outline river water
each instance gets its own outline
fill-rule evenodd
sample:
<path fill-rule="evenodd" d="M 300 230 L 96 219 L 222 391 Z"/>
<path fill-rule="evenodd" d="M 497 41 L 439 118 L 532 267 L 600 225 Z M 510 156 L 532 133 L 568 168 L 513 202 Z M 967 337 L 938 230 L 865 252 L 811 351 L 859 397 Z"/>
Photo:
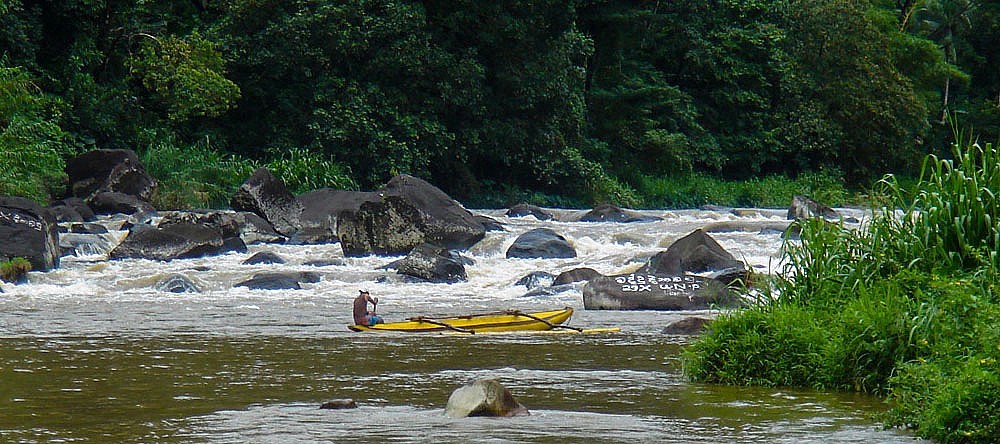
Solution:
<path fill-rule="evenodd" d="M 412 283 L 381 267 L 397 257 L 344 258 L 338 244 L 312 246 L 250 245 L 251 252 L 163 263 L 143 260 L 105 261 L 106 251 L 94 247 L 63 259 L 61 268 L 47 273 L 31 273 L 27 285 L 4 284 L 0 296 L 0 442 L 310 443 L 314 442 L 479 443 L 691 443 L 695 442 L 822 443 L 916 442 L 908 432 L 881 428 L 876 416 L 888 407 L 881 400 L 856 394 L 783 389 L 741 388 L 693 384 L 683 377 L 679 353 L 691 339 L 661 333 L 666 324 L 693 315 L 712 316 L 714 312 L 586 311 L 578 287 L 554 294 L 527 295 L 528 288 L 514 283 L 533 271 L 559 272 L 586 266 L 608 275 L 626 272 L 696 228 L 712 227 L 712 236 L 731 253 L 763 272 L 779 271 L 783 210 L 721 210 L 647 211 L 663 221 L 627 224 L 539 221 L 532 217 L 512 219 L 495 210 L 476 211 L 505 223 L 507 232 L 493 232 L 467 252 L 469 281 L 453 284 Z M 508 309 L 541 310 L 571 306 L 578 309 L 569 324 L 585 328 L 622 327 L 622 332 L 584 335 L 417 335 L 349 332 L 351 302 L 360 287 L 380 298 L 379 312 L 390 321 L 417 315 L 444 315 Z M 530 417 L 450 419 L 442 414 L 450 392 L 469 381 L 497 377 L 531 412 Z M 580 256 L 572 259 L 505 259 L 505 251 L 519 234 L 537 227 L 552 228 L 572 241 Z M 233 285 L 263 271 L 313 271 L 322 279 L 297 291 L 250 290 Z M 157 281 L 178 272 L 202 288 L 200 293 L 168 293 L 154 289 Z M 243 260 L 258 251 L 273 251 L 287 260 L 287 264 L 241 265 Z M 360 406 L 351 410 L 320 410 L 320 403 L 352 397 Z"/>

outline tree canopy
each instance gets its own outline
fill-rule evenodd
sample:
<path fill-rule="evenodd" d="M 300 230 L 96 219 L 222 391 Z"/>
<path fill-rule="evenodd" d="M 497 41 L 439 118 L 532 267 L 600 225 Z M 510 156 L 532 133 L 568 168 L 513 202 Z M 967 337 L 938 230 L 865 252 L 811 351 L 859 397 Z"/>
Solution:
<path fill-rule="evenodd" d="M 257 0 L 162 2 L 96 0 L 88 2 L 0 0 L 0 63 L 9 84 L 34 84 L 35 92 L 3 93 L 7 109 L 18 109 L 18 119 L 56 126 L 37 134 L 64 156 L 83 149 L 128 147 L 141 151 L 171 143 L 262 162 L 305 154 L 334 165 L 343 182 L 371 189 L 398 172 L 426 178 L 460 199 L 508 188 L 563 195 L 585 202 L 634 203 L 636 185 L 645 178 L 704 173 L 738 179 L 778 174 L 792 177 L 821 169 L 859 184 L 888 171 L 905 172 L 949 134 L 946 117 L 956 115 L 986 137 L 995 138 L 1000 130 L 1000 77 L 997 73 L 1000 2 L 959 0 L 759 0 L 601 1 L 516 0 L 512 2 L 364 0 L 334 2 Z M 58 114 L 30 111 L 40 97 L 60 105 Z M 0 126 L 11 132 L 10 116 Z"/>

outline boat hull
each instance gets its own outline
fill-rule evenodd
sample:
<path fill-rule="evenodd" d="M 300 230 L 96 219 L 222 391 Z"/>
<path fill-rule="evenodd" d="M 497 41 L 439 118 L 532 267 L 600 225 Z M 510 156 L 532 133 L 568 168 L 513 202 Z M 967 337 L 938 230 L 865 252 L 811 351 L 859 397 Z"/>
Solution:
<path fill-rule="evenodd" d="M 499 313 L 481 314 L 443 318 L 433 318 L 419 317 L 400 322 L 377 324 L 373 326 L 357 325 L 349 325 L 348 328 L 354 331 L 373 331 L 418 332 L 450 332 L 467 333 L 490 332 L 537 331 L 550 330 L 567 321 L 573 314 L 573 308 L 567 307 L 562 309 L 542 312 L 524 313 L 517 311 L 511 311 Z"/>

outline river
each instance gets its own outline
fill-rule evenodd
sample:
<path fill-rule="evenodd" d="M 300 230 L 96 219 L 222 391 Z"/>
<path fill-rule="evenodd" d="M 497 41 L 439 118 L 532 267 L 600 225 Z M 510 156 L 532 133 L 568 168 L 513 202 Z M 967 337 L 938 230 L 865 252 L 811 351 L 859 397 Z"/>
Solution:
<path fill-rule="evenodd" d="M 690 339 L 661 333 L 664 325 L 691 315 L 715 315 L 711 312 L 586 311 L 579 289 L 532 297 L 517 281 L 533 271 L 559 272 L 585 266 L 609 275 L 633 270 L 644 259 L 699 227 L 733 230 L 711 235 L 739 259 L 766 273 L 780 270 L 781 234 L 773 228 L 784 223 L 784 210 L 720 210 L 646 211 L 662 221 L 628 224 L 539 221 L 532 217 L 513 219 L 496 210 L 476 211 L 505 223 L 507 231 L 493 232 L 464 254 L 472 260 L 467 281 L 454 284 L 413 283 L 381 267 L 397 257 L 344 258 L 338 244 L 310 246 L 250 245 L 250 252 L 162 263 L 144 260 L 105 261 L 106 251 L 91 249 L 63 258 L 61 268 L 47 273 L 31 273 L 27 285 L 3 284 L 0 296 L 0 442 L 311 443 L 315 442 L 476 443 L 688 443 L 703 442 L 788 443 L 914 443 L 910 432 L 881 428 L 876 416 L 887 408 L 882 400 L 852 393 L 714 386 L 689 383 L 682 374 L 680 352 Z M 515 308 L 527 311 L 572 306 L 577 310 L 569 324 L 581 327 L 622 327 L 622 332 L 580 335 L 416 335 L 348 332 L 352 299 L 362 287 L 381 299 L 378 312 L 390 321 L 417 315 L 448 315 Z M 450 392 L 463 384 L 483 377 L 498 378 L 532 413 L 525 417 L 451 419 L 442 414 Z M 577 259 L 505 259 L 505 250 L 521 232 L 540 227 L 553 228 L 575 244 Z M 233 285 L 261 271 L 313 271 L 322 280 L 288 291 L 251 290 Z M 169 293 L 155 290 L 156 281 L 177 272 L 201 287 L 201 293 Z M 258 251 L 273 251 L 287 260 L 286 264 L 242 265 L 243 260 Z M 339 398 L 355 398 L 360 408 L 350 410 L 320 410 L 320 403 Z"/>

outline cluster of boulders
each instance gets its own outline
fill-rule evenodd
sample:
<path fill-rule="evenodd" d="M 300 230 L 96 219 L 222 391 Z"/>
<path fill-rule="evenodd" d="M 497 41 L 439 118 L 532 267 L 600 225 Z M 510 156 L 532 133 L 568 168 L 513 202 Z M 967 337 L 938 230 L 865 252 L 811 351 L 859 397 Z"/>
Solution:
<path fill-rule="evenodd" d="M 95 250 L 108 251 L 109 259 L 138 258 L 164 261 L 246 251 L 249 243 L 282 243 L 305 244 L 339 242 L 345 256 L 406 255 L 386 267 L 412 279 L 447 283 L 467 280 L 466 266 L 474 264 L 460 253 L 483 239 L 487 231 L 505 229 L 498 221 L 471 212 L 436 187 L 416 177 L 399 174 L 378 190 L 368 192 L 322 189 L 295 196 L 266 168 L 256 170 L 231 198 L 231 210 L 157 211 L 149 202 L 157 186 L 134 152 L 127 150 L 93 150 L 67 162 L 70 195 L 43 208 L 28 199 L 0 196 L 0 262 L 15 257 L 27 258 L 36 272 L 57 268 L 64 250 L 78 250 L 88 242 L 106 242 L 112 245 L 93 245 Z M 630 273 L 608 276 L 586 267 L 566 271 L 557 276 L 539 271 L 519 281 L 535 294 L 559 291 L 569 285 L 582 285 L 585 309 L 674 310 L 740 305 L 740 298 L 731 290 L 745 280 L 748 268 L 721 247 L 705 230 L 695 230 Z M 572 258 L 578 255 L 571 241 L 552 229 L 539 228 L 520 234 L 506 252 L 506 258 Z M 655 217 L 605 204 L 582 214 L 561 215 L 524 203 L 508 209 L 507 216 L 569 221 L 635 223 L 660 219 Z M 257 289 L 294 289 L 320 278 L 313 273 L 262 273 L 236 285 Z M 835 211 L 798 195 L 788 213 L 790 219 L 837 216 Z M 199 285 L 180 276 L 168 276 L 157 285 L 167 291 L 197 291 Z M 279 257 L 254 257 L 248 263 L 278 263 Z M 100 237 L 109 228 L 126 231 L 126 236 Z M 95 224 L 98 215 L 113 215 L 114 224 Z"/>

